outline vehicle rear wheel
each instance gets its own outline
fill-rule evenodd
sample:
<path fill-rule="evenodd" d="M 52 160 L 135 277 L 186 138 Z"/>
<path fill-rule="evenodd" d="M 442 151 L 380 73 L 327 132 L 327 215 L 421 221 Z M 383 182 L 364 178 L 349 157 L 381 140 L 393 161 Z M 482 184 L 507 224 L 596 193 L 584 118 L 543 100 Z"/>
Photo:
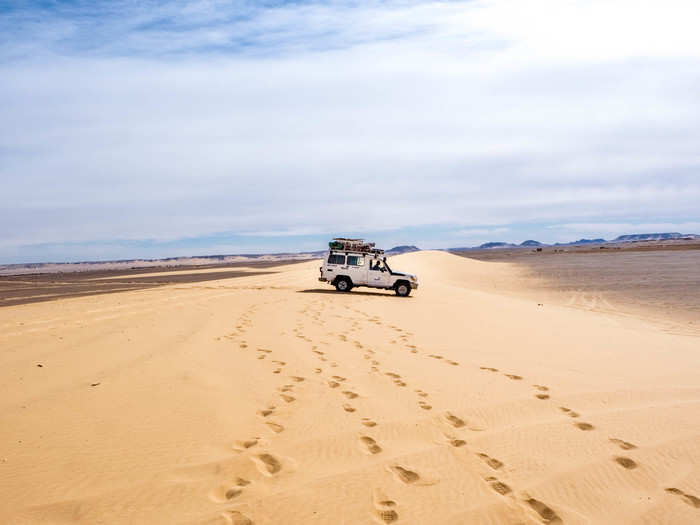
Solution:
<path fill-rule="evenodd" d="M 346 278 L 338 278 L 336 281 L 335 286 L 337 291 L 342 292 L 348 292 L 351 290 L 352 286 L 350 281 Z"/>
<path fill-rule="evenodd" d="M 395 291 L 396 295 L 400 296 L 401 297 L 406 297 L 410 294 L 411 288 L 409 284 L 404 282 L 401 282 L 396 284 Z"/>

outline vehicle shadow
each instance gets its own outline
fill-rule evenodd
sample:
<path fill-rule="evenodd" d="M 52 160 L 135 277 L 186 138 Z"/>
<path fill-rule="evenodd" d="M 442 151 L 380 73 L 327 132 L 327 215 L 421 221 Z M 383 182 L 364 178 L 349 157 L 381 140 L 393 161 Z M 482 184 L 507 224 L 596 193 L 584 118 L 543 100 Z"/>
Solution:
<path fill-rule="evenodd" d="M 323 289 L 308 289 L 296 291 L 298 293 L 328 294 L 345 295 L 349 294 L 354 295 L 371 296 L 392 298 L 397 297 L 393 292 L 388 291 L 385 293 L 380 292 L 360 291 L 343 292 L 339 292 L 335 290 Z"/>

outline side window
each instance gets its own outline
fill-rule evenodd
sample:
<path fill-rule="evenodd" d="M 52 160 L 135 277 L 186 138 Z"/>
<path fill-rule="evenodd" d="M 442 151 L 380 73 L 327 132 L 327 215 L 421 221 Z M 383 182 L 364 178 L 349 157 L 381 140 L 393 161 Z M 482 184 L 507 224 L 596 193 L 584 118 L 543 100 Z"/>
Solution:
<path fill-rule="evenodd" d="M 364 264 L 364 256 L 351 255 L 347 257 L 347 262 L 349 265 L 358 266 L 363 266 Z"/>
<path fill-rule="evenodd" d="M 330 254 L 328 261 L 329 264 L 338 264 L 342 265 L 345 264 L 345 256 L 340 254 Z"/>

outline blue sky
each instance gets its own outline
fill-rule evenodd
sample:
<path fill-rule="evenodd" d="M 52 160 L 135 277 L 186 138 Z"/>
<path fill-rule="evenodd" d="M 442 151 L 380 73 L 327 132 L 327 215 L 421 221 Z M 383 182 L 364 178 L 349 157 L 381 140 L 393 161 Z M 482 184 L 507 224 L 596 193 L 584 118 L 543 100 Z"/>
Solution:
<path fill-rule="evenodd" d="M 519 242 L 531 238 L 547 242 L 653 231 L 700 232 L 700 34 L 695 27 L 700 11 L 697 1 L 549 0 L 327 2 L 178 1 L 2 2 L 0 10 L 0 263 L 90 260 L 203 254 L 296 251 L 322 248 L 330 235 L 363 235 L 384 245 L 413 244 L 428 248 L 475 245 L 490 240 Z"/>

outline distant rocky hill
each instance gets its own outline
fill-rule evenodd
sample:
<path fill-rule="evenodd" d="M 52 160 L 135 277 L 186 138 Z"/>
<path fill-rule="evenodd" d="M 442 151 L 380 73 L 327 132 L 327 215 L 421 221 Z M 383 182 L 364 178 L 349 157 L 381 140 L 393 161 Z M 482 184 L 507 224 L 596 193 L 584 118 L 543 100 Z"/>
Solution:
<path fill-rule="evenodd" d="M 700 240 L 700 235 L 694 234 L 684 234 L 676 232 L 666 232 L 663 233 L 629 234 L 619 236 L 612 240 L 608 240 L 601 238 L 588 239 L 584 238 L 577 240 L 563 243 L 547 244 L 534 240 L 530 239 L 518 244 L 506 242 L 487 242 L 477 246 L 467 247 L 449 248 L 448 251 L 459 251 L 514 248 L 527 248 L 553 246 L 558 247 L 592 245 L 598 245 L 635 242 L 654 241 L 695 240 Z"/>
<path fill-rule="evenodd" d="M 478 247 L 480 249 L 487 249 L 502 248 L 515 247 L 516 245 L 511 243 L 501 242 L 488 242 L 483 244 Z"/>
<path fill-rule="evenodd" d="M 669 232 L 665 233 L 650 233 L 642 234 L 622 235 L 610 242 L 624 242 L 647 241 L 655 241 L 679 239 L 698 239 L 700 236 L 695 234 L 683 234 L 676 232 Z"/>
<path fill-rule="evenodd" d="M 577 245 L 596 244 L 600 244 L 609 242 L 602 238 L 590 239 L 583 238 L 578 240 L 565 243 L 555 243 L 554 246 L 573 246 Z"/>
<path fill-rule="evenodd" d="M 399 245 L 401 246 L 396 246 L 390 249 L 385 251 L 386 254 L 393 255 L 397 255 L 399 254 L 420 251 L 420 248 L 413 245 Z"/>
<path fill-rule="evenodd" d="M 520 244 L 520 246 L 525 247 L 536 247 L 543 246 L 543 243 L 540 242 L 535 240 L 526 240 Z"/>

